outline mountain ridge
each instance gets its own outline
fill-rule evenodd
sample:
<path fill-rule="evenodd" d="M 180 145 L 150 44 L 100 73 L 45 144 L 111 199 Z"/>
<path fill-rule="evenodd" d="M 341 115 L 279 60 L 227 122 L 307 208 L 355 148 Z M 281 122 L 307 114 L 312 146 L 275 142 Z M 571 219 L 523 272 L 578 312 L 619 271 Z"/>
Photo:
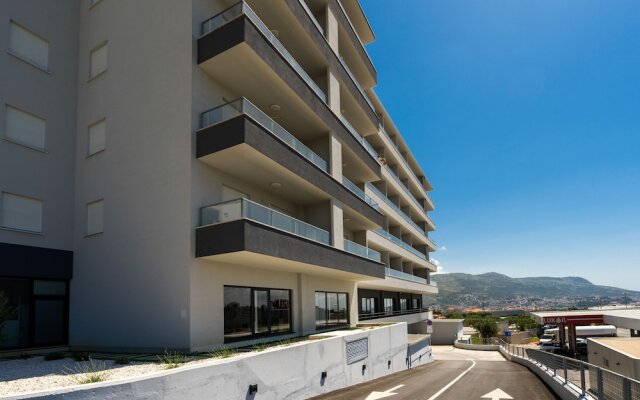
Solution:
<path fill-rule="evenodd" d="M 613 302 L 633 301 L 640 299 L 640 292 L 609 286 L 596 285 L 584 278 L 576 276 L 558 277 L 551 277 L 547 276 L 514 278 L 495 272 L 490 272 L 479 274 L 453 273 L 433 275 L 432 279 L 438 284 L 439 292 L 432 303 L 441 307 L 468 308 L 489 306 L 493 308 L 503 308 L 519 305 L 523 308 L 570 307 L 580 308 Z"/>

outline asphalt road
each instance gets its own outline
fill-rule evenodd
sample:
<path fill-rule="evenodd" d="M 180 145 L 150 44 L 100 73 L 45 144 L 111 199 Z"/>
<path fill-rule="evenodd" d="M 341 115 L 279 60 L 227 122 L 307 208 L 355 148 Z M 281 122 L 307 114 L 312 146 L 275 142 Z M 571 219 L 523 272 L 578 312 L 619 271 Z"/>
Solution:
<path fill-rule="evenodd" d="M 495 352 L 465 352 L 464 350 L 452 349 L 452 352 L 434 351 L 435 361 L 429 364 L 391 375 L 372 381 L 314 398 L 316 400 L 372 400 L 376 399 L 403 400 L 457 400 L 480 399 L 491 393 L 502 394 L 494 391 L 498 389 L 508 395 L 503 397 L 488 396 L 483 398 L 526 400 L 553 400 L 558 398 L 542 381 L 525 367 L 494 357 L 500 355 Z"/>

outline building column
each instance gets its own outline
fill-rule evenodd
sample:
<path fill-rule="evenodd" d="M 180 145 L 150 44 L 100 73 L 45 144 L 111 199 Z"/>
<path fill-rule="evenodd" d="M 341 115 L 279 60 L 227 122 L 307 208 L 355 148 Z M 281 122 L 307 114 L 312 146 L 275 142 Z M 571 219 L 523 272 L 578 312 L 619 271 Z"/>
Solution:
<path fill-rule="evenodd" d="M 331 240 L 332 246 L 338 249 L 344 249 L 344 234 L 343 225 L 344 221 L 342 204 L 338 201 L 334 199 L 330 199 L 331 215 Z"/>
<path fill-rule="evenodd" d="M 335 16 L 331 7 L 327 3 L 326 10 L 326 23 L 325 36 L 330 46 L 336 54 L 339 54 L 339 24 Z"/>
<path fill-rule="evenodd" d="M 342 168 L 343 163 L 342 158 L 342 143 L 338 140 L 334 134 L 331 134 L 329 140 L 329 164 L 330 172 L 331 176 L 339 182 L 342 183 L 342 179 L 343 175 Z"/>

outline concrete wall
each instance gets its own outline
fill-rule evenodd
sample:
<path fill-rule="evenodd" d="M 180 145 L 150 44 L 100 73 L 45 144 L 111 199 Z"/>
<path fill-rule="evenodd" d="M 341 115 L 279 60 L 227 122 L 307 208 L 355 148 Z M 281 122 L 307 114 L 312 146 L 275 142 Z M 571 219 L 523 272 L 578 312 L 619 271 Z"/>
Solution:
<path fill-rule="evenodd" d="M 77 139 L 76 151 L 75 264 L 74 278 L 71 285 L 70 344 L 77 347 L 138 348 L 189 348 L 189 266 L 192 255 L 190 238 L 192 234 L 190 184 L 192 158 L 192 123 L 191 116 L 193 45 L 191 3 L 168 0 L 141 0 L 133 2 L 102 1 L 89 9 L 89 2 L 82 1 L 80 8 Z M 86 158 L 87 126 L 102 118 L 107 118 L 106 151 Z M 104 233 L 85 238 L 86 203 L 104 197 Z M 88 76 L 90 50 L 106 41 L 108 45 L 108 67 L 105 73 L 91 80 Z"/>
<path fill-rule="evenodd" d="M 265 399 L 300 399 L 314 396 L 348 386 L 364 382 L 406 369 L 407 346 L 406 327 L 403 323 L 361 331 L 344 331 L 323 339 L 299 344 L 219 361 L 214 361 L 159 373 L 146 377 L 117 382 L 90 384 L 45 393 L 31 398 L 63 399 L 120 399 L 125 398 L 148 399 L 210 399 L 214 397 L 222 399 L 256 398 Z M 368 357 L 347 366 L 346 359 L 346 342 L 368 337 Z M 258 393 L 254 396 L 248 396 L 249 384 L 258 384 Z M 327 371 L 327 379 L 321 380 L 322 371 Z"/>
<path fill-rule="evenodd" d="M 7 140 L 0 140 L 0 192 L 4 191 L 43 200 L 42 234 L 37 234 L 0 229 L 0 242 L 67 250 L 72 250 L 73 245 L 74 163 L 76 128 L 76 90 L 78 65 L 77 32 L 79 20 L 80 0 L 57 2 L 32 0 L 0 1 L 0 72 L 0 138 L 5 137 L 5 104 L 11 105 L 46 120 L 45 152 L 35 150 Z M 44 71 L 8 53 L 10 24 L 12 20 L 49 42 L 49 71 Z"/>
<path fill-rule="evenodd" d="M 627 342 L 633 342 L 633 345 L 640 347 L 640 339 L 632 338 L 613 338 L 611 339 L 602 338 L 598 339 L 588 339 L 587 343 L 588 355 L 588 362 L 597 366 L 617 373 L 636 380 L 640 380 L 640 358 L 631 355 L 619 349 L 616 349 L 616 343 Z"/>
<path fill-rule="evenodd" d="M 204 260 L 196 260 L 191 269 L 191 340 L 190 349 L 201 351 L 222 346 L 224 339 L 224 311 L 223 286 L 228 285 L 288 289 L 292 290 L 292 319 L 294 334 L 304 335 L 316 332 L 315 315 L 315 291 L 331 291 L 348 293 L 351 324 L 357 323 L 357 299 L 354 282 L 317 276 L 244 266 Z"/>
<path fill-rule="evenodd" d="M 433 319 L 432 345 L 450 345 L 454 344 L 458 337 L 462 335 L 463 327 L 463 320 Z"/>

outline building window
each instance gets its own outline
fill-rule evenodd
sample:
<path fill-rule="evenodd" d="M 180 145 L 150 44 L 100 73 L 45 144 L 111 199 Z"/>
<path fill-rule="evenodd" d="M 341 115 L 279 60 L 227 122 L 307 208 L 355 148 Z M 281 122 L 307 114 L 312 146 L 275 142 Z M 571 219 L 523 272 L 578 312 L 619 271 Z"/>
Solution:
<path fill-rule="evenodd" d="M 421 307 L 421 300 L 418 298 L 414 298 L 416 297 L 412 298 L 412 308 L 415 309 L 420 309 Z"/>
<path fill-rule="evenodd" d="M 10 22 L 9 42 L 9 52 L 21 59 L 41 69 L 48 70 L 49 54 L 49 44 L 47 41 L 30 31 L 12 21 Z"/>
<path fill-rule="evenodd" d="M 29 113 L 6 104 L 5 111 L 5 128 L 4 137 L 11 141 L 38 150 L 45 151 L 46 120 Z"/>
<path fill-rule="evenodd" d="M 323 292 L 315 292 L 316 316 L 316 327 L 319 329 L 335 326 L 348 324 L 348 298 L 347 293 Z"/>
<path fill-rule="evenodd" d="M 11 349 L 66 344 L 67 340 L 68 312 L 68 300 L 67 281 L 19 279 L 12 279 L 0 278 L 0 296 L 4 296 L 10 311 L 4 327 L 0 331 L 0 349 Z"/>
<path fill-rule="evenodd" d="M 93 78 L 103 73 L 107 70 L 107 53 L 108 47 L 106 42 L 91 51 L 90 58 L 90 78 Z"/>
<path fill-rule="evenodd" d="M 374 314 L 376 311 L 375 303 L 377 299 L 370 297 L 368 298 L 361 298 L 361 302 L 362 314 Z"/>
<path fill-rule="evenodd" d="M 103 232 L 104 210 L 104 200 L 98 200 L 87 204 L 86 221 L 86 236 L 97 234 Z"/>
<path fill-rule="evenodd" d="M 409 300 L 405 298 L 401 298 L 400 301 L 400 311 L 406 311 L 408 307 L 407 308 L 408 301 Z"/>
<path fill-rule="evenodd" d="M 384 310 L 385 314 L 392 314 L 394 309 L 394 303 L 392 298 L 384 298 L 383 300 L 384 306 Z"/>
<path fill-rule="evenodd" d="M 87 155 L 88 156 L 95 154 L 101 151 L 105 150 L 106 143 L 106 120 L 104 119 L 100 121 L 95 123 L 88 128 Z"/>
<path fill-rule="evenodd" d="M 292 331 L 291 322 L 291 290 L 282 289 L 252 288 L 246 287 L 224 286 L 224 334 L 225 342 L 228 342 L 281 333 L 288 333 Z"/>
<path fill-rule="evenodd" d="M 40 200 L 3 192 L 0 199 L 1 213 L 0 215 L 1 219 L 2 227 L 38 233 L 42 233 L 42 214 L 43 202 Z"/>

